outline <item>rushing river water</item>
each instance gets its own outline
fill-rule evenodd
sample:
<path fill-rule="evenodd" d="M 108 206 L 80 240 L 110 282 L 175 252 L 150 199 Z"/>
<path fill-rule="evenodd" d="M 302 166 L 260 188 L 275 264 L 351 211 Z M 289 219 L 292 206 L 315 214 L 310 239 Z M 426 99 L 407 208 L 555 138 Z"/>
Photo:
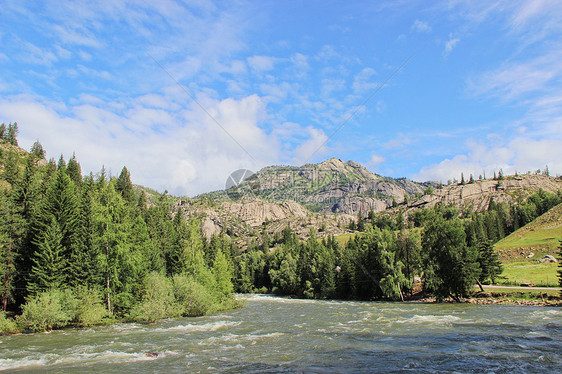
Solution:
<path fill-rule="evenodd" d="M 458 372 L 547 373 L 562 372 L 562 310 L 557 308 L 492 305 L 379 303 L 296 300 L 266 296 L 240 296 L 247 300 L 245 308 L 207 317 L 166 320 L 152 325 L 120 324 L 89 329 L 69 329 L 40 334 L 28 334 L 0 337 L 0 370 L 18 371 L 39 370 L 54 372 L 253 372 L 257 373 L 270 372 Z"/>

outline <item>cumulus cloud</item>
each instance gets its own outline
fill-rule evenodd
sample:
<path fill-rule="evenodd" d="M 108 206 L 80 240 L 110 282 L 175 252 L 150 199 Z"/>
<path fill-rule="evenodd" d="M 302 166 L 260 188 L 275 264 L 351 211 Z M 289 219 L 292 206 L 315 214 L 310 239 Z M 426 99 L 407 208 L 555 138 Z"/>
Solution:
<path fill-rule="evenodd" d="M 448 158 L 438 163 L 424 167 L 412 179 L 422 181 L 432 180 L 437 181 L 444 181 L 455 178 L 459 179 L 462 172 L 466 178 L 470 174 L 476 176 L 485 175 L 489 177 L 501 169 L 507 174 L 524 173 L 548 166 L 552 175 L 562 174 L 562 139 L 534 139 L 526 137 L 518 137 L 504 144 L 500 145 L 485 145 L 471 141 L 467 144 L 469 149 L 467 153 Z"/>

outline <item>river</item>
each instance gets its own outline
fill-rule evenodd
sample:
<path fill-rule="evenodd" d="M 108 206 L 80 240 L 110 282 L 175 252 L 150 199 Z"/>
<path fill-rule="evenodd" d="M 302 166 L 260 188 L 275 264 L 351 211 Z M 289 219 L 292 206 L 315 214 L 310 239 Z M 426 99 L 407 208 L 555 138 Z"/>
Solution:
<path fill-rule="evenodd" d="M 444 372 L 547 373 L 562 372 L 562 312 L 560 308 L 494 305 L 319 301 L 290 299 L 258 295 L 242 297 L 247 302 L 244 308 L 206 317 L 165 320 L 150 325 L 132 324 L 118 324 L 88 329 L 69 329 L 37 334 L 24 334 L 0 337 L 0 370 L 15 372 L 38 370 L 50 372 L 160 372 L 170 373 L 201 372 L 257 373 L 270 372 L 406 372 L 425 373 Z"/>

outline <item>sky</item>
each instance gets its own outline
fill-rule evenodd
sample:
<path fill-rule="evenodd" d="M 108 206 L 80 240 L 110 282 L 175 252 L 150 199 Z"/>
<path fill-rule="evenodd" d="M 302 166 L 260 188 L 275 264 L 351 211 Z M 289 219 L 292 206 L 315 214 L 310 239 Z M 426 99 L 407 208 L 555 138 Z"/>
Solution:
<path fill-rule="evenodd" d="M 191 196 L 223 188 L 230 172 L 243 168 L 255 171 L 269 165 L 298 165 L 321 162 L 331 157 L 356 161 L 377 174 L 420 181 L 460 179 L 460 173 L 490 176 L 501 169 L 507 174 L 548 169 L 552 175 L 562 175 L 562 2 L 553 0 L 510 1 L 329 1 L 205 1 L 50 1 L 0 0 L 0 123 L 18 122 L 20 146 L 27 149 L 38 139 L 51 158 L 76 156 L 84 174 L 99 172 L 103 166 L 114 176 L 126 165 L 134 183 L 173 194 Z"/>

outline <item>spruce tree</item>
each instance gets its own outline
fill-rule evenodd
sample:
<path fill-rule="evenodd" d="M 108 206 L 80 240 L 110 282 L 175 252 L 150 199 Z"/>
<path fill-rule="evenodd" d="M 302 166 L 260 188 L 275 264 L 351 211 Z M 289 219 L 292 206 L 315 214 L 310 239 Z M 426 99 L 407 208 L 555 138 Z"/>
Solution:
<path fill-rule="evenodd" d="M 35 242 L 37 249 L 33 257 L 34 264 L 30 276 L 30 280 L 27 287 L 29 293 L 34 294 L 51 289 L 60 289 L 66 281 L 66 262 L 62 246 L 63 236 L 62 231 L 55 217 L 51 217 L 50 223 Z"/>
<path fill-rule="evenodd" d="M 18 126 L 16 122 L 12 123 L 14 124 L 10 123 L 8 126 L 7 132 L 6 139 L 10 144 L 17 147 L 18 145 L 17 136 L 19 132 Z"/>
<path fill-rule="evenodd" d="M 16 152 L 12 150 L 10 150 L 7 157 L 6 161 L 4 165 L 3 176 L 4 180 L 5 180 L 12 185 L 14 185 L 19 181 L 20 175 L 20 169 L 18 161 L 19 158 Z"/>
<path fill-rule="evenodd" d="M 72 157 L 68 162 L 66 169 L 67 174 L 73 182 L 75 186 L 80 186 L 82 183 L 82 176 L 80 164 L 78 162 L 74 153 Z"/>
<path fill-rule="evenodd" d="M 46 154 L 40 142 L 37 140 L 32 146 L 30 152 L 32 154 L 38 159 L 44 159 Z"/>
<path fill-rule="evenodd" d="M 0 142 L 6 140 L 7 130 L 5 123 L 1 123 L 0 126 Z"/>
<path fill-rule="evenodd" d="M 117 180 L 116 189 L 127 202 L 132 202 L 133 198 L 133 186 L 130 178 L 130 174 L 126 167 L 123 168 Z"/>

